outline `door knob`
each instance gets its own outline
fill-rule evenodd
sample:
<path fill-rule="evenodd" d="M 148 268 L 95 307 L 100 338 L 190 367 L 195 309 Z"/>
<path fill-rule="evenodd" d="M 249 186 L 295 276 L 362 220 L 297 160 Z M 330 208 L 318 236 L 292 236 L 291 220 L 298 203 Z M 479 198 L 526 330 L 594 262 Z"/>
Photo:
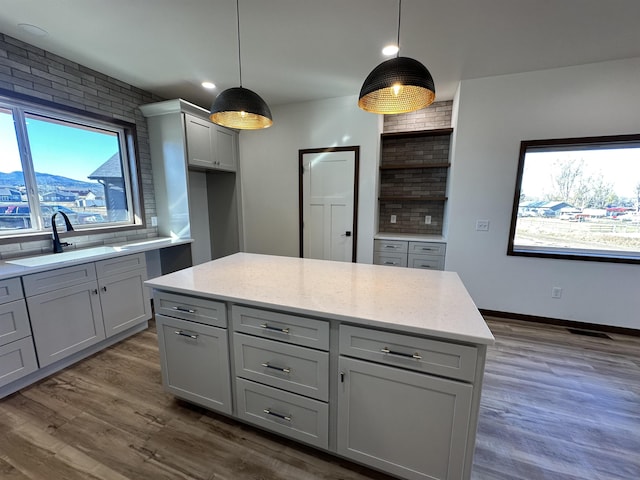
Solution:
<path fill-rule="evenodd" d="M 351 236 L 351 231 L 346 231 L 344 235 L 344 236 L 349 237 Z"/>

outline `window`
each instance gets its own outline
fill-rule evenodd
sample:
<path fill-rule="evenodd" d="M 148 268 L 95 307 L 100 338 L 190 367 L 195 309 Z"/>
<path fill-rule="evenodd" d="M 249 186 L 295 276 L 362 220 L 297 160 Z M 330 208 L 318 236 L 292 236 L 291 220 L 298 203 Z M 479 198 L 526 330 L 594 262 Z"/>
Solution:
<path fill-rule="evenodd" d="M 50 230 L 52 216 L 59 211 L 67 215 L 76 230 L 87 230 L 109 227 L 123 227 L 139 224 L 141 216 L 133 146 L 134 126 L 124 122 L 95 117 L 89 114 L 79 114 L 0 97 L 0 239 Z M 55 220 L 62 229 L 65 223 L 59 214 Z"/>
<path fill-rule="evenodd" d="M 640 135 L 623 135 L 621 136 L 529 141 L 522 141 L 513 209 L 508 254 L 513 255 L 633 263 L 640 263 Z"/>

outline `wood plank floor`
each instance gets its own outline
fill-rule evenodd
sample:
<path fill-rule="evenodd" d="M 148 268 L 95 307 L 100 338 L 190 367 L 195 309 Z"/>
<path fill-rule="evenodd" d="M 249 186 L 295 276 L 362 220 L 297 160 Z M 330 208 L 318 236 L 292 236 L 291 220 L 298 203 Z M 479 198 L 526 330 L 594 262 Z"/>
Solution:
<path fill-rule="evenodd" d="M 0 480 L 59 480 L 94 479 L 109 480 L 176 479 L 213 480 L 382 480 L 390 477 L 260 431 L 174 399 L 162 392 L 155 330 L 151 328 L 84 361 L 0 401 Z M 501 480 L 505 479 L 640 480 L 640 338 L 611 334 L 612 340 L 573 335 L 561 328 L 500 319 L 487 319 L 497 341 L 488 353 L 473 474 L 473 480 Z"/>

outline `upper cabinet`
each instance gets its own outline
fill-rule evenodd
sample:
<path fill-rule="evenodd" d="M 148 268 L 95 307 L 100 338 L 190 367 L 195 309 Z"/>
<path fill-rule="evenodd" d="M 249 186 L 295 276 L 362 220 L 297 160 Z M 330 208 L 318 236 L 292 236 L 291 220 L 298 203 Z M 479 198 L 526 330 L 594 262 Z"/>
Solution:
<path fill-rule="evenodd" d="M 180 99 L 175 99 L 146 105 L 140 107 L 144 115 L 149 119 L 148 122 L 154 124 L 153 130 L 162 130 L 163 138 L 168 138 L 165 134 L 168 127 L 172 130 L 170 134 L 173 141 L 183 148 L 187 163 L 190 168 L 209 170 L 237 171 L 238 161 L 238 132 L 212 123 L 208 117 L 208 111 L 200 107 Z"/>
<path fill-rule="evenodd" d="M 209 169 L 218 169 L 228 171 L 237 171 L 237 132 L 214 124 L 208 120 L 185 112 L 184 117 L 186 138 L 187 160 L 189 167 Z"/>

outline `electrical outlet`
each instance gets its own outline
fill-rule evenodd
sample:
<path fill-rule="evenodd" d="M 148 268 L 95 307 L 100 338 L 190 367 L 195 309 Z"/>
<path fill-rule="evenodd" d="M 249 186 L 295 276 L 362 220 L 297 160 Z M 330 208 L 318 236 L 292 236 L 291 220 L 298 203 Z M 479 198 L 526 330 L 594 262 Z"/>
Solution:
<path fill-rule="evenodd" d="M 424 223 L 428 225 L 429 224 L 431 224 L 431 217 L 430 215 L 426 215 L 425 218 Z"/>
<path fill-rule="evenodd" d="M 391 215 L 390 219 L 390 223 L 395 224 L 397 219 L 396 215 Z"/>
<path fill-rule="evenodd" d="M 476 223 L 476 231 L 488 231 L 489 229 L 489 224 L 490 224 L 489 220 L 477 220 Z"/>
<path fill-rule="evenodd" d="M 554 287 L 552 288 L 551 297 L 556 299 L 560 299 L 562 295 L 562 288 L 558 287 Z"/>
<path fill-rule="evenodd" d="M 156 226 L 158 225 L 158 221 L 157 216 L 152 216 L 151 219 L 151 226 L 155 227 Z"/>

